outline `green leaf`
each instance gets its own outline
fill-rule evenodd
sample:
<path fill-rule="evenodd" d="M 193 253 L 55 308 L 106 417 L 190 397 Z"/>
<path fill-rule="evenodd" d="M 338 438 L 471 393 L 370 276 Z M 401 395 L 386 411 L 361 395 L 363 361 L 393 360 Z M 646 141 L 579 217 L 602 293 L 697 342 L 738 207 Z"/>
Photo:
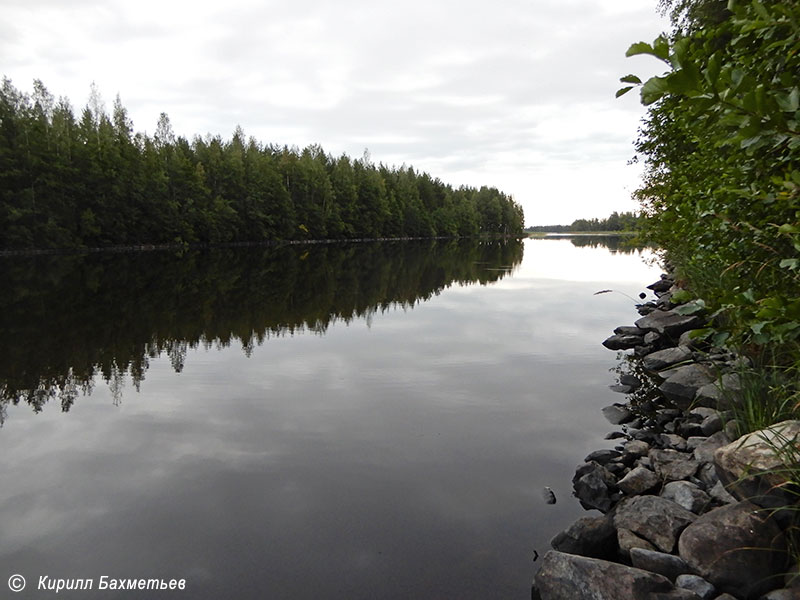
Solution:
<path fill-rule="evenodd" d="M 800 259 L 794 258 L 789 259 L 784 259 L 780 261 L 779 266 L 782 268 L 786 268 L 793 271 L 797 271 L 800 266 Z"/>
<path fill-rule="evenodd" d="M 642 54 L 646 54 L 655 55 L 653 47 L 649 44 L 645 42 L 638 42 L 633 44 L 632 44 L 626 52 L 626 57 L 629 57 Z"/>
<path fill-rule="evenodd" d="M 689 338 L 695 340 L 702 339 L 706 338 L 714 332 L 714 330 L 710 328 L 704 328 L 700 329 L 696 329 L 689 332 Z"/>
<path fill-rule="evenodd" d="M 645 82 L 641 89 L 641 97 L 643 105 L 649 105 L 655 102 L 665 95 L 668 91 L 668 85 L 666 77 L 659 77 L 652 77 Z"/>
<path fill-rule="evenodd" d="M 723 346 L 730 336 L 730 332 L 719 332 L 714 334 L 712 338 L 711 342 L 713 346 L 718 347 Z"/>
<path fill-rule="evenodd" d="M 628 86 L 620 89 L 616 91 L 615 97 L 618 98 L 630 91 L 634 87 L 632 86 Z"/>
<path fill-rule="evenodd" d="M 701 299 L 692 301 L 688 302 L 674 309 L 674 313 L 675 312 L 682 315 L 692 315 L 697 314 L 702 312 L 706 310 L 705 302 Z"/>
<path fill-rule="evenodd" d="M 645 42 L 639 42 L 632 44 L 626 52 L 626 57 L 644 54 L 651 55 L 668 62 L 669 56 L 669 44 L 667 38 L 662 34 L 654 41 L 653 46 Z"/>
<path fill-rule="evenodd" d="M 719 53 L 715 53 L 710 57 L 705 74 L 706 81 L 712 86 L 715 86 L 719 78 L 721 67 L 721 59 Z"/>
<path fill-rule="evenodd" d="M 781 110 L 787 112 L 796 112 L 800 106 L 800 88 L 794 87 L 790 93 L 788 94 L 781 93 L 775 94 L 775 100 Z"/>
<path fill-rule="evenodd" d="M 758 14 L 765 20 L 771 20 L 771 16 L 766 9 L 762 3 L 757 1 L 753 1 L 753 6 Z"/>
<path fill-rule="evenodd" d="M 672 60 L 672 64 L 674 68 L 680 68 L 685 65 L 690 42 L 690 38 L 682 38 L 674 44 Z"/>
<path fill-rule="evenodd" d="M 660 58 L 665 61 L 669 59 L 669 43 L 667 38 L 662 34 L 654 41 L 653 45 L 654 55 Z"/>
<path fill-rule="evenodd" d="M 620 78 L 620 82 L 627 83 L 636 84 L 640 84 L 642 83 L 641 79 L 637 76 L 633 74 L 630 74 Z"/>
<path fill-rule="evenodd" d="M 670 296 L 670 302 L 677 304 L 682 304 L 692 299 L 693 295 L 687 290 L 682 289 L 677 291 Z"/>

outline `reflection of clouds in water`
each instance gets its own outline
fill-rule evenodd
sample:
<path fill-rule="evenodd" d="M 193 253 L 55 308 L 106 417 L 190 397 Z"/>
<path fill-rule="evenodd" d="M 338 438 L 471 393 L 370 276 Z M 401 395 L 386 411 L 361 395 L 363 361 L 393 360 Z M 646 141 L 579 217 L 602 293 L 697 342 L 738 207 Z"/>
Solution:
<path fill-rule="evenodd" d="M 121 407 L 112 406 L 112 391 L 102 385 L 65 415 L 49 409 L 36 416 L 21 406 L 1 433 L 0 474 L 8 483 L 0 492 L 4 535 L 0 541 L 0 559 L 18 571 L 60 568 L 83 574 L 97 569 L 122 575 L 198 573 L 194 598 L 220 597 L 234 590 L 237 597 L 308 597 L 334 584 L 344 598 L 375 591 L 375 597 L 428 597 L 436 589 L 446 597 L 492 597 L 487 587 L 504 588 L 530 579 L 530 547 L 546 548 L 548 538 L 580 512 L 570 495 L 571 469 L 599 443 L 607 428 L 599 409 L 617 398 L 607 389 L 615 356 L 599 345 L 612 327 L 634 318 L 629 300 L 619 304 L 594 295 L 597 280 L 541 278 L 538 263 L 550 254 L 567 267 L 585 254 L 601 254 L 604 272 L 620 272 L 604 286 L 617 286 L 630 257 L 548 243 L 533 251 L 528 241 L 523 264 L 513 277 L 489 286 L 452 287 L 411 309 L 375 313 L 371 329 L 359 321 L 333 324 L 323 337 L 308 332 L 267 340 L 248 357 L 238 348 L 190 349 L 184 370 L 176 375 L 166 354 L 152 359 L 139 394 L 127 386 Z M 556 507 L 542 504 L 539 491 L 550 485 L 560 500 Z M 36 559 L 25 558 L 24 548 L 36 548 Z"/>
<path fill-rule="evenodd" d="M 630 283 L 641 286 L 650 283 L 649 279 L 657 269 L 648 263 L 655 255 L 649 250 L 629 254 L 613 253 L 613 260 L 609 260 L 609 250 L 602 248 L 580 247 L 573 245 L 569 239 L 528 239 L 525 244 L 525 259 L 519 267 L 514 279 L 498 281 L 495 285 L 501 287 L 533 279 L 553 279 L 563 281 L 590 281 L 616 283 Z"/>

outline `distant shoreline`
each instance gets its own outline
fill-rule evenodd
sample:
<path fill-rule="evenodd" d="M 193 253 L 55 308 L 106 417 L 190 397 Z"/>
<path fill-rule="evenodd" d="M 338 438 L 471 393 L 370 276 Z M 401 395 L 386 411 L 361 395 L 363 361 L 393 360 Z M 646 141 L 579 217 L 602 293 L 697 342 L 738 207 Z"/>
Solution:
<path fill-rule="evenodd" d="M 627 236 L 631 237 L 637 235 L 637 232 L 633 231 L 602 231 L 598 232 L 525 232 L 529 238 L 565 237 L 586 237 Z"/>

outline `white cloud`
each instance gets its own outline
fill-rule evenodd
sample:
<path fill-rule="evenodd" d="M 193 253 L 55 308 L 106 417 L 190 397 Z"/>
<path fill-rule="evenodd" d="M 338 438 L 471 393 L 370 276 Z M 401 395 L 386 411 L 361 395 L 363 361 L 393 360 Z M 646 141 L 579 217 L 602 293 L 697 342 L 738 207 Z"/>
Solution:
<path fill-rule="evenodd" d="M 160 111 L 168 112 L 177 132 L 187 136 L 210 133 L 228 137 L 237 124 L 265 143 L 296 145 L 319 143 L 329 152 L 359 156 L 367 145 L 377 162 L 412 165 L 454 185 L 491 185 L 513 195 L 525 207 L 527 223 L 562 222 L 634 208 L 628 197 L 637 169 L 626 167 L 642 108 L 633 95 L 614 100 L 619 77 L 631 71 L 647 75 L 659 67 L 653 60 L 623 58 L 629 43 L 655 37 L 664 27 L 653 6 L 621 0 L 509 0 L 499 6 L 473 0 L 344 1 L 279 3 L 236 0 L 226 3 L 142 0 L 135 2 L 84 0 L 67 4 L 51 0 L 13 1 L 6 4 L 0 30 L 1 69 L 20 89 L 29 89 L 33 78 L 40 78 L 55 95 L 67 95 L 78 109 L 85 104 L 93 80 L 108 101 L 119 92 L 138 130 L 154 131 Z"/>

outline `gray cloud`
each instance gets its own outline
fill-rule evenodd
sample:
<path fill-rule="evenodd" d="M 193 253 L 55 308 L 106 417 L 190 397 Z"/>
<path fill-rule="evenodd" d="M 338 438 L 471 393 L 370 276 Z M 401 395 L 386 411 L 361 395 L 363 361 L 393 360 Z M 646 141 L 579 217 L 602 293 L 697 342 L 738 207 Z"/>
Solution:
<path fill-rule="evenodd" d="M 265 3 L 237 0 L 227 4 L 143 1 L 135 3 L 84 0 L 67 8 L 52 0 L 24 2 L 7 3 L 5 24 L 0 24 L 0 46 L 5 73 L 22 89 L 40 77 L 56 95 L 67 94 L 75 106 L 84 106 L 91 81 L 97 82 L 107 100 L 119 92 L 138 130 L 153 131 L 160 111 L 168 112 L 178 133 L 188 136 L 210 133 L 228 137 L 237 124 L 266 143 L 297 145 L 320 143 L 329 152 L 359 155 L 367 145 L 376 161 L 445 169 L 433 174 L 457 186 L 466 174 L 479 172 L 495 179 L 482 181 L 513 194 L 535 219 L 537 199 L 552 192 L 540 177 L 510 178 L 503 174 L 521 168 L 542 172 L 566 162 L 579 172 L 601 162 L 628 159 L 638 116 L 644 111 L 633 98 L 613 99 L 620 75 L 656 68 L 645 62 L 626 62 L 624 51 L 630 42 L 651 38 L 662 28 L 653 7 L 632 8 L 621 0 L 511 0 L 498 7 L 477 1 L 337 2 Z M 589 216 L 604 216 L 626 199 L 616 192 L 597 199 Z M 571 198 L 565 198 L 561 220 L 567 219 Z"/>

